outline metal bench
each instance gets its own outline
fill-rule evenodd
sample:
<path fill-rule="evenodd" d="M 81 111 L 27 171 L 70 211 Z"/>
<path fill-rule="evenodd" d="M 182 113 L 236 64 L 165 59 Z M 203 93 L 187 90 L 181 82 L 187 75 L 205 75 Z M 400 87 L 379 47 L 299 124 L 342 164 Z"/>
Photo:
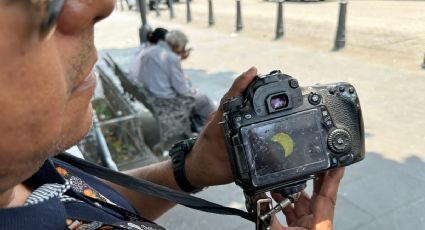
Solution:
<path fill-rule="evenodd" d="M 129 98 L 123 92 L 120 88 L 119 84 L 113 81 L 115 74 L 104 62 L 99 61 L 95 70 L 102 83 L 103 93 L 104 97 L 92 100 L 92 104 L 98 115 L 100 121 L 97 120 L 96 112 L 94 115 L 94 125 L 88 136 L 84 140 L 80 142 L 79 147 L 82 151 L 84 155 L 88 156 L 88 160 L 98 163 L 102 163 L 110 168 L 115 162 L 119 170 L 126 170 L 150 164 L 158 161 L 158 159 L 152 152 L 145 142 L 142 130 L 142 119 L 141 112 L 135 108 Z"/>
<path fill-rule="evenodd" d="M 115 74 L 120 80 L 123 90 L 137 100 L 145 105 L 151 112 L 156 120 L 160 138 L 159 142 L 154 147 L 154 152 L 159 153 L 167 150 L 170 141 L 175 138 L 183 135 L 186 138 L 192 136 L 190 116 L 192 110 L 195 105 L 195 98 L 188 96 L 179 96 L 175 98 L 159 98 L 154 96 L 145 89 L 143 85 L 134 81 L 128 77 L 128 73 L 125 69 L 129 71 L 132 59 L 122 60 L 118 62 L 119 58 L 115 58 L 113 54 L 109 53 L 104 55 L 104 59 L 108 65 L 112 68 Z"/>

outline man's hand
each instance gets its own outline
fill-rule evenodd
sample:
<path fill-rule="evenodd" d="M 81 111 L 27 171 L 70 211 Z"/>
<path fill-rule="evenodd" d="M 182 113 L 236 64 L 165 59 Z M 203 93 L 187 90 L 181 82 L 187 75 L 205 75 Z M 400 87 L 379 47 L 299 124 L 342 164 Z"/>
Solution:
<path fill-rule="evenodd" d="M 185 165 L 186 175 L 191 184 L 199 188 L 214 185 L 229 183 L 234 180 L 226 147 L 224 141 L 224 130 L 220 123 L 222 120 L 223 111 L 222 104 L 228 99 L 232 97 L 241 95 L 257 74 L 257 69 L 253 67 L 236 79 L 229 90 L 222 99 L 217 112 L 211 114 L 209 121 L 200 135 L 197 142 L 188 156 Z M 286 214 L 287 221 L 291 227 L 287 228 L 282 227 L 276 218 L 273 222 L 273 230 L 303 230 L 307 229 L 324 230 L 330 230 L 332 226 L 332 222 L 336 198 L 339 182 L 343 174 L 344 169 L 337 169 L 337 170 L 319 175 L 319 179 L 314 182 L 314 194 L 310 200 L 305 194 L 296 203 L 294 207 L 288 207 L 282 211 Z M 171 202 L 139 193 L 117 185 L 111 184 L 111 185 L 129 199 L 142 215 L 150 219 L 155 219 L 175 205 Z M 126 172 L 127 174 L 179 190 L 179 188 L 174 179 L 171 161 L 168 160 Z M 281 201 L 282 197 L 274 194 L 274 198 L 278 201 Z"/>
<path fill-rule="evenodd" d="M 182 52 L 180 56 L 182 61 L 187 59 L 190 55 L 190 51 L 188 52 L 184 52 L 186 51 Z"/>
<path fill-rule="evenodd" d="M 213 185 L 224 184 L 234 181 L 229 160 L 227 151 L 224 140 L 224 134 L 223 127 L 219 124 L 222 120 L 223 110 L 222 104 L 228 99 L 232 97 L 241 95 L 255 77 L 257 74 L 257 69 L 252 67 L 237 78 L 236 78 L 228 92 L 224 96 L 217 111 L 212 116 L 212 117 L 206 125 L 203 132 L 200 135 L 197 142 L 193 148 L 186 161 L 185 168 L 187 177 L 191 184 L 200 188 Z"/>
<path fill-rule="evenodd" d="M 331 230 L 336 202 L 338 189 L 340 181 L 343 176 L 345 168 L 341 168 L 320 174 L 314 182 L 313 194 L 311 199 L 304 191 L 298 201 L 294 204 L 285 208 L 283 212 L 286 218 L 289 227 L 284 227 L 278 222 L 277 218 L 274 218 L 272 224 L 272 230 Z M 284 198 L 273 192 L 272 196 L 277 202 L 281 202 Z"/>
<path fill-rule="evenodd" d="M 199 88 L 193 88 L 192 90 L 192 94 L 195 95 L 197 95 L 199 92 L 200 91 Z"/>

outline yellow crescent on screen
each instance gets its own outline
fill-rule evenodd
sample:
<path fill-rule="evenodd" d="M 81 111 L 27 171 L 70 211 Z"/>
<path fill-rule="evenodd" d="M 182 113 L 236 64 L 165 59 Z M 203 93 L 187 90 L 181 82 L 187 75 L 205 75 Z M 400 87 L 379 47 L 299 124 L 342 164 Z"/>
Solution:
<path fill-rule="evenodd" d="M 280 144 L 284 150 L 285 157 L 287 157 L 291 155 L 293 151 L 294 143 L 292 139 L 288 134 L 282 133 L 278 133 L 272 137 L 272 141 L 276 142 Z"/>

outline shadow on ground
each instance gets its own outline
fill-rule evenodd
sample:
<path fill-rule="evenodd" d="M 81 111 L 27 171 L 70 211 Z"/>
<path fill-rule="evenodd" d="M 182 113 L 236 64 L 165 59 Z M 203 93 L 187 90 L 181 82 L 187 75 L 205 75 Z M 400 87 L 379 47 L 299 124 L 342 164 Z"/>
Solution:
<path fill-rule="evenodd" d="M 421 229 L 425 224 L 424 212 L 425 208 L 425 163 L 419 158 L 415 156 L 410 157 L 401 162 L 392 161 L 384 158 L 384 154 L 374 153 L 367 153 L 366 159 L 362 162 L 348 167 L 340 188 L 335 217 L 334 228 L 340 230 L 352 230 L 357 229 L 368 230 L 385 229 L 390 230 L 394 229 L 413 230 Z M 196 229 L 210 230 L 215 229 L 255 229 L 254 225 L 238 217 L 225 216 L 203 213 L 183 207 L 178 206 L 158 219 L 158 223 L 169 229 L 177 230 Z M 241 189 L 231 183 L 230 185 L 211 187 L 196 196 L 228 206 L 244 209 L 244 201 Z M 312 190 L 310 184 L 308 190 Z"/>
<path fill-rule="evenodd" d="M 229 71 L 223 72 L 207 72 L 206 70 L 198 69 L 185 69 L 185 73 L 189 78 L 194 88 L 199 88 L 200 92 L 204 93 L 207 95 L 218 105 L 222 97 L 227 91 L 230 87 L 233 82 L 233 80 L 237 77 L 237 73 Z"/>

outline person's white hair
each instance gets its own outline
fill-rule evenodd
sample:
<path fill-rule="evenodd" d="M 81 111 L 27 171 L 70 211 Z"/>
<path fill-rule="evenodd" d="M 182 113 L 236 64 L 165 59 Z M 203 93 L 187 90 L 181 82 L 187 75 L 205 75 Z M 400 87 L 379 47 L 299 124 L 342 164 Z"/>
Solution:
<path fill-rule="evenodd" d="M 175 46 L 179 48 L 182 51 L 188 42 L 188 39 L 186 35 L 182 32 L 178 30 L 171 30 L 173 31 L 169 31 L 166 35 L 165 40 L 170 46 Z"/>

